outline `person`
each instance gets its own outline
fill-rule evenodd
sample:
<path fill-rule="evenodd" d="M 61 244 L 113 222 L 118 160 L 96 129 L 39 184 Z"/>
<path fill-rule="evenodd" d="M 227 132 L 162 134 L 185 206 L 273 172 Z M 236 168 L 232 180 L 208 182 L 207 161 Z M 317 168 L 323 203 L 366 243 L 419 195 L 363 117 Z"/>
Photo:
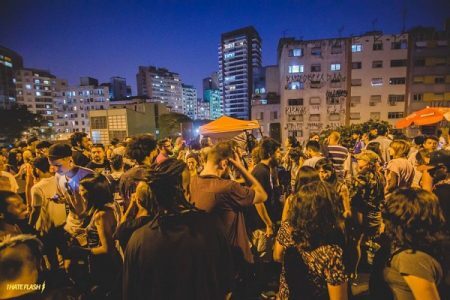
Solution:
<path fill-rule="evenodd" d="M 423 149 L 423 145 L 425 140 L 425 136 L 421 135 L 419 135 L 413 138 L 413 142 L 410 148 L 410 150 L 408 154 L 408 159 L 412 164 L 414 167 L 416 164 L 416 157 L 418 152 Z"/>
<path fill-rule="evenodd" d="M 193 152 L 192 152 L 188 154 L 186 158 L 186 162 L 189 170 L 190 176 L 190 177 L 197 176 L 201 167 L 200 162 L 200 158 L 198 154 Z"/>
<path fill-rule="evenodd" d="M 111 168 L 109 160 L 106 157 L 105 149 L 103 144 L 93 144 L 90 150 L 91 156 L 91 160 L 86 166 L 86 168 L 88 168 L 98 173 L 101 173 L 105 175 L 109 174 L 111 172 Z"/>
<path fill-rule="evenodd" d="M 168 138 L 166 138 L 159 141 L 158 140 L 158 145 L 159 153 L 157 157 L 156 158 L 156 163 L 159 164 L 170 157 L 173 153 L 173 148 L 172 141 Z"/>
<path fill-rule="evenodd" d="M 443 268 L 440 259 L 444 253 L 443 244 L 443 230 L 445 222 L 437 197 L 431 193 L 421 189 L 403 188 L 393 192 L 383 208 L 384 232 L 391 244 L 389 257 L 382 273 L 383 279 L 388 285 L 395 299 L 441 299 L 437 288 L 443 279 Z"/>
<path fill-rule="evenodd" d="M 87 247 L 72 246 L 68 251 L 69 255 L 72 259 L 76 259 L 88 256 L 90 278 L 91 284 L 97 286 L 96 293 L 99 297 L 114 297 L 118 298 L 121 293 L 119 288 L 121 279 L 122 261 L 121 257 L 114 243 L 113 236 L 121 216 L 118 204 L 114 202 L 113 195 L 109 186 L 109 182 L 105 176 L 97 173 L 98 174 L 90 174 L 81 179 L 79 185 L 79 191 L 80 195 L 86 202 L 89 213 L 90 221 L 86 227 L 87 239 Z"/>
<path fill-rule="evenodd" d="M 438 146 L 439 140 L 436 136 L 428 135 L 430 136 L 426 136 L 424 141 L 423 144 L 423 148 L 429 151 L 430 153 L 437 150 Z"/>
<path fill-rule="evenodd" d="M 302 151 L 298 148 L 293 148 L 295 149 L 291 149 L 288 156 L 290 161 L 291 161 L 290 166 L 290 191 L 293 191 L 296 183 L 296 178 L 300 168 L 302 166 L 305 159 L 305 156 Z"/>
<path fill-rule="evenodd" d="M 311 140 L 307 142 L 305 149 L 306 149 L 305 153 L 308 157 L 309 158 L 304 161 L 303 166 L 308 166 L 314 168 L 315 168 L 315 164 L 321 159 L 324 158 L 324 157 L 320 151 L 321 147 L 320 143 L 315 140 Z"/>
<path fill-rule="evenodd" d="M 123 286 L 123 300 L 154 299 L 195 299 L 202 300 L 225 299 L 231 291 L 231 258 L 229 248 L 224 234 L 213 219 L 211 215 L 197 209 L 185 199 L 182 184 L 182 173 L 186 166 L 184 162 L 170 158 L 154 166 L 150 172 L 147 181 L 155 201 L 151 214 L 156 216 L 153 221 L 143 226 L 134 232 L 129 241 L 125 252 Z"/>
<path fill-rule="evenodd" d="M 410 158 L 407 159 L 412 163 L 413 163 L 414 169 L 414 178 L 412 183 L 411 186 L 417 188 L 421 187 L 421 181 L 423 173 L 423 171 L 427 166 L 430 160 L 430 152 L 427 150 L 422 148 L 414 155 L 414 159 Z"/>
<path fill-rule="evenodd" d="M 19 188 L 18 184 L 14 176 L 10 173 L 6 171 L 6 159 L 1 159 L 5 157 L 1 156 L 3 157 L 0 157 L 0 190 L 4 190 L 11 191 L 15 193 L 17 193 Z"/>
<path fill-rule="evenodd" d="M 9 191 L 0 191 L 0 241 L 8 235 L 14 235 L 24 233 L 36 234 L 31 226 L 29 226 L 28 221 L 29 213 L 25 204 L 24 203 L 22 198 L 17 194 L 13 192 Z"/>
<path fill-rule="evenodd" d="M 31 204 L 32 208 L 29 221 L 29 224 L 35 228 L 39 233 L 45 247 L 45 253 L 47 256 L 52 269 L 56 269 L 60 266 L 56 254 L 57 240 L 59 239 L 61 230 L 66 220 L 66 214 L 65 205 L 56 203 L 50 200 L 57 192 L 57 188 L 55 176 L 54 174 L 50 173 L 50 165 L 46 157 L 37 157 L 33 163 L 33 175 L 38 182 L 31 188 Z"/>
<path fill-rule="evenodd" d="M 344 179 L 345 173 L 344 167 L 344 163 L 348 157 L 349 153 L 348 149 L 340 145 L 340 141 L 341 137 L 339 132 L 333 130 L 328 137 L 328 143 L 327 147 L 328 157 L 333 164 L 334 169 L 338 178 L 340 179 Z"/>
<path fill-rule="evenodd" d="M 366 144 L 368 145 L 374 142 L 378 142 L 380 145 L 380 150 L 381 156 L 380 156 L 384 164 L 387 164 L 390 160 L 391 159 L 389 153 L 389 147 L 392 141 L 392 140 L 387 137 L 388 129 L 386 125 L 381 123 L 376 125 L 376 137 L 368 142 L 370 143 Z"/>
<path fill-rule="evenodd" d="M 391 159 L 388 163 L 386 169 L 386 191 L 385 191 L 387 195 L 397 188 L 406 187 L 410 187 L 413 181 L 414 177 L 414 168 L 410 161 L 408 161 L 407 156 L 409 152 L 409 145 L 406 141 L 402 140 L 394 140 L 389 147 L 389 152 Z"/>
<path fill-rule="evenodd" d="M 66 144 L 54 144 L 49 149 L 49 154 L 48 158 L 50 165 L 55 168 L 56 174 L 57 193 L 52 199 L 58 203 L 64 203 L 68 208 L 68 214 L 64 228 L 71 237 L 75 238 L 80 245 L 83 246 L 87 243 L 86 238 L 84 221 L 87 216 L 87 206 L 85 202 L 82 198 L 79 192 L 79 188 L 80 180 L 94 171 L 74 164 L 71 147 Z"/>
<path fill-rule="evenodd" d="M 354 145 L 353 148 L 353 154 L 359 154 L 365 147 L 364 140 L 363 142 L 362 136 L 362 132 L 359 130 L 354 130 L 352 131 L 352 135 L 351 137 Z"/>
<path fill-rule="evenodd" d="M 72 147 L 72 153 L 73 151 L 72 158 L 74 163 L 78 166 L 85 167 L 90 161 L 90 151 L 89 153 L 90 145 L 90 141 L 86 133 L 82 132 L 74 132 L 70 137 L 70 143 Z"/>
<path fill-rule="evenodd" d="M 284 263 L 287 287 L 288 291 L 279 293 L 280 299 L 347 299 L 347 277 L 343 261 L 343 235 L 338 224 L 336 206 L 336 196 L 327 184 L 322 182 L 313 182 L 301 187 L 297 195 L 298 199 L 293 209 L 290 221 L 294 246 L 287 249 L 284 258 Z"/>
<path fill-rule="evenodd" d="M 447 142 L 447 141 L 443 135 L 442 129 L 438 129 L 437 131 L 438 143 L 437 150 L 445 149 L 448 143 Z"/>
<path fill-rule="evenodd" d="M 36 150 L 36 157 L 47 157 L 48 155 L 48 151 L 50 147 L 52 144 L 48 141 L 39 141 L 41 142 L 37 143 L 35 148 Z"/>
<path fill-rule="evenodd" d="M 120 181 L 121 178 L 124 173 L 124 165 L 123 156 L 118 154 L 113 153 L 110 158 L 110 161 L 111 173 L 106 175 L 107 177 L 110 182 L 111 189 L 113 193 L 114 197 L 114 201 L 118 203 L 122 210 L 123 211 L 124 206 L 124 202 L 122 196 L 120 195 L 120 191 L 119 187 Z"/>

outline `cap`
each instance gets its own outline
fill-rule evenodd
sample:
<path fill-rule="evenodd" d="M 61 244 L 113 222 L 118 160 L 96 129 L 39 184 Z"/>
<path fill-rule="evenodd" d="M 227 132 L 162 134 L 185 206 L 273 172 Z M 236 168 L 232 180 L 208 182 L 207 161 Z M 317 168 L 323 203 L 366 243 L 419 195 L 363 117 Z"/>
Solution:
<path fill-rule="evenodd" d="M 436 167 L 440 165 L 444 165 L 450 172 L 450 150 L 439 150 L 437 151 L 433 151 L 430 155 L 430 161 L 428 165 L 431 166 Z"/>
<path fill-rule="evenodd" d="M 67 144 L 53 144 L 49 149 L 49 156 L 48 154 L 49 159 L 54 160 L 60 159 L 73 156 L 72 155 L 72 152 L 71 147 Z"/>
<path fill-rule="evenodd" d="M 380 157 L 374 152 L 370 150 L 363 150 L 361 153 L 354 155 L 355 158 L 359 160 L 363 160 L 368 162 L 372 162 L 372 163 L 376 162 L 380 160 Z"/>

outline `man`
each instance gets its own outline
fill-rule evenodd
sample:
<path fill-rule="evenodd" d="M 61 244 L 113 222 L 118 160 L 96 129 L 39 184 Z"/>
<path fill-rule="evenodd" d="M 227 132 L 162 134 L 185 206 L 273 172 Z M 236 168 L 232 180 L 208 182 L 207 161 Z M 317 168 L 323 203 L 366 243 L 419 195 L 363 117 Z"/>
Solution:
<path fill-rule="evenodd" d="M 191 178 L 190 193 L 191 191 L 191 202 L 197 207 L 213 214 L 216 218 L 222 222 L 229 242 L 233 247 L 237 247 L 247 262 L 253 263 L 253 257 L 250 250 L 243 212 L 244 208 L 255 204 L 262 203 L 267 200 L 267 194 L 261 185 L 244 167 L 233 151 L 231 145 L 226 142 L 222 142 L 215 145 L 210 151 L 204 169 L 199 176 Z M 238 183 L 234 181 L 221 178 L 229 172 L 229 164 L 233 165 L 250 184 L 250 187 L 242 186 Z"/>
<path fill-rule="evenodd" d="M 47 157 L 48 155 L 48 151 L 51 145 L 52 145 L 50 142 L 46 141 L 42 141 L 37 144 L 36 145 L 36 149 L 35 154 L 36 152 L 36 157 Z"/>
<path fill-rule="evenodd" d="M 98 173 L 101 173 L 105 175 L 110 173 L 111 171 L 110 162 L 106 159 L 106 155 L 105 150 L 103 144 L 94 144 L 91 148 L 91 160 L 86 166 L 86 168 L 88 168 Z"/>
<path fill-rule="evenodd" d="M 336 174 L 340 179 L 344 179 L 345 172 L 344 167 L 344 163 L 348 157 L 349 152 L 348 149 L 340 145 L 340 133 L 336 131 L 332 131 L 328 137 L 328 147 L 327 145 L 329 159 L 332 161 Z"/>
<path fill-rule="evenodd" d="M 82 132 L 74 132 L 70 137 L 70 142 L 72 147 L 73 155 L 72 153 L 73 162 L 78 166 L 80 166 L 85 167 L 90 161 L 90 155 L 89 151 L 90 145 L 90 141 L 86 133 Z"/>
<path fill-rule="evenodd" d="M 135 231 L 128 242 L 125 253 L 123 280 L 123 300 L 202 299 L 228 299 L 231 288 L 231 257 L 224 234 L 210 215 L 196 209 L 187 202 L 180 191 L 182 187 L 182 173 L 186 166 L 184 162 L 170 158 L 159 164 L 155 165 L 149 172 L 148 181 L 153 196 L 150 214 L 157 217 L 148 224 L 144 225 Z"/>
<path fill-rule="evenodd" d="M 0 155 L 0 190 L 4 190 L 9 191 L 16 193 L 18 193 L 17 192 L 19 188 L 18 184 L 14 176 L 10 173 L 5 171 L 6 169 L 6 159 L 4 156 Z"/>
<path fill-rule="evenodd" d="M 56 180 L 54 174 L 50 173 L 50 165 L 47 158 L 43 157 L 37 157 L 33 163 L 33 175 L 38 182 L 31 189 L 31 203 L 32 209 L 30 217 L 30 225 L 34 227 L 41 235 L 46 249 L 46 253 L 52 269 L 58 269 L 58 262 L 56 254 L 56 244 L 57 244 L 59 228 L 62 227 L 66 220 L 66 214 L 65 205 L 53 202 L 51 199 L 57 192 Z"/>
<path fill-rule="evenodd" d="M 390 160 L 389 147 L 392 141 L 392 140 L 387 137 L 388 129 L 386 125 L 382 124 L 377 124 L 376 133 L 377 134 L 376 138 L 370 140 L 369 144 L 374 142 L 378 142 L 380 145 L 381 158 L 383 162 L 383 164 L 387 164 Z M 372 135 L 372 130 L 371 133 Z"/>
<path fill-rule="evenodd" d="M 55 169 L 56 173 L 57 193 L 53 199 L 59 203 L 65 203 L 68 207 L 69 211 L 64 229 L 73 237 L 77 239 L 80 246 L 85 246 L 87 242 L 84 222 L 87 215 L 87 204 L 82 198 L 79 191 L 79 184 L 80 180 L 90 174 L 94 174 L 92 170 L 74 164 L 72 156 L 72 150 L 70 146 L 66 144 L 55 144 L 50 147 L 48 161 Z"/>
<path fill-rule="evenodd" d="M 315 168 L 316 163 L 321 159 L 324 158 L 324 157 L 320 151 L 321 147 L 319 142 L 315 140 L 309 140 L 306 145 L 305 148 L 305 153 L 308 157 L 309 158 L 304 161 L 303 166 L 309 166 L 313 168 Z"/>
<path fill-rule="evenodd" d="M 354 142 L 353 153 L 353 154 L 357 154 L 361 153 L 362 149 L 364 149 L 365 146 L 363 141 L 361 138 L 362 132 L 359 130 L 354 130 L 352 133 L 352 141 Z"/>
<path fill-rule="evenodd" d="M 439 141 L 437 137 L 435 136 L 426 136 L 424 141 L 423 144 L 423 148 L 427 150 L 430 153 L 437 150 Z"/>
<path fill-rule="evenodd" d="M 159 164 L 170 157 L 173 153 L 173 146 L 171 140 L 168 138 L 166 138 L 159 141 L 158 140 L 158 145 L 159 153 L 156 159 L 156 163 Z"/>

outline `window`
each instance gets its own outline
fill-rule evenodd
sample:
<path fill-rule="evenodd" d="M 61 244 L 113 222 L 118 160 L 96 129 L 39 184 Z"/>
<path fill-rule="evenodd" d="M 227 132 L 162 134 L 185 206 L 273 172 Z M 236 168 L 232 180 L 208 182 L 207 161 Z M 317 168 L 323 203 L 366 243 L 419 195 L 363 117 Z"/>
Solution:
<path fill-rule="evenodd" d="M 321 48 L 319 47 L 315 47 L 311 49 L 311 55 L 318 56 L 322 55 L 321 54 Z"/>
<path fill-rule="evenodd" d="M 381 42 L 377 42 L 373 44 L 373 51 L 378 51 L 383 50 L 383 43 Z"/>
<path fill-rule="evenodd" d="M 425 59 L 423 58 L 418 58 L 420 59 L 416 59 L 414 62 L 414 66 L 425 66 Z"/>
<path fill-rule="evenodd" d="M 320 121 L 320 114 L 310 114 L 309 119 L 309 121 L 318 122 Z"/>
<path fill-rule="evenodd" d="M 26 89 L 31 89 L 31 85 L 30 84 L 26 84 Z"/>
<path fill-rule="evenodd" d="M 278 111 L 272 111 L 271 114 L 271 120 L 277 120 L 278 118 Z"/>
<path fill-rule="evenodd" d="M 304 71 L 304 65 L 293 65 L 289 66 L 289 73 L 303 73 Z"/>
<path fill-rule="evenodd" d="M 388 119 L 396 119 L 403 118 L 404 113 L 402 112 L 388 112 Z"/>
<path fill-rule="evenodd" d="M 42 95 L 41 92 L 37 91 L 35 94 L 37 95 L 35 96 L 41 96 Z"/>
<path fill-rule="evenodd" d="M 350 113 L 350 119 L 353 120 L 360 120 L 361 117 L 359 112 L 353 112 L 355 113 Z"/>
<path fill-rule="evenodd" d="M 322 82 L 320 80 L 316 81 L 311 80 L 310 83 L 310 88 L 318 89 L 322 87 Z"/>
<path fill-rule="evenodd" d="M 352 96 L 351 99 L 351 105 L 352 107 L 356 105 L 361 103 L 361 96 Z"/>
<path fill-rule="evenodd" d="M 264 112 L 260 112 L 259 114 L 259 118 L 257 119 L 261 120 L 264 120 Z"/>
<path fill-rule="evenodd" d="M 321 72 L 321 65 L 319 64 L 315 64 L 311 65 L 311 72 Z"/>
<path fill-rule="evenodd" d="M 291 82 L 288 84 L 288 88 L 289 90 L 293 90 L 304 89 L 304 83 L 303 83 L 296 81 L 295 82 Z"/>
<path fill-rule="evenodd" d="M 407 60 L 405 59 L 401 59 L 403 60 L 391 60 L 390 62 L 390 66 L 393 67 L 403 67 L 407 66 Z"/>
<path fill-rule="evenodd" d="M 294 99 L 288 99 L 288 105 L 291 106 L 302 106 L 304 102 L 303 99 L 304 98 L 298 98 Z"/>
<path fill-rule="evenodd" d="M 351 50 L 352 48 L 352 52 L 362 52 L 362 44 L 353 44 Z"/>
<path fill-rule="evenodd" d="M 234 57 L 235 55 L 235 53 L 233 52 L 229 52 L 231 53 L 225 53 L 224 56 L 225 59 L 229 59 Z"/>
<path fill-rule="evenodd" d="M 295 49 L 290 49 L 288 54 L 290 58 L 291 57 L 299 57 L 303 56 L 303 49 L 299 48 L 293 48 Z"/>
<path fill-rule="evenodd" d="M 398 95 L 394 95 L 392 94 L 388 96 L 388 101 L 391 102 L 404 102 L 405 100 L 405 95 L 402 94 Z"/>
<path fill-rule="evenodd" d="M 352 79 L 351 82 L 351 86 L 361 86 L 362 84 L 362 80 L 360 79 Z"/>
<path fill-rule="evenodd" d="M 331 64 L 330 66 L 330 70 L 333 71 L 340 71 L 341 69 L 341 64 L 337 63 L 335 64 Z"/>
<path fill-rule="evenodd" d="M 404 77 L 400 77 L 396 78 L 390 78 L 389 83 L 391 85 L 401 85 L 406 83 L 406 78 Z"/>
<path fill-rule="evenodd" d="M 340 121 L 340 119 L 341 117 L 339 113 L 331 113 L 329 116 L 329 121 Z"/>
<path fill-rule="evenodd" d="M 381 103 L 381 95 L 371 95 L 370 98 L 369 102 L 369 106 L 375 106 L 379 103 Z"/>
<path fill-rule="evenodd" d="M 109 129 L 126 129 L 127 124 L 126 123 L 126 118 L 125 116 L 121 116 L 117 115 L 115 116 L 110 116 L 108 117 L 108 121 Z"/>
<path fill-rule="evenodd" d="M 435 84 L 441 84 L 445 83 L 445 77 L 443 76 L 436 76 L 434 79 Z"/>
<path fill-rule="evenodd" d="M 291 122 L 303 122 L 304 118 L 303 119 L 303 115 L 288 115 L 288 121 Z"/>
<path fill-rule="evenodd" d="M 376 60 L 378 61 L 373 61 L 372 64 L 372 68 L 382 68 L 383 66 L 383 61 L 382 61 Z"/>
<path fill-rule="evenodd" d="M 352 69 L 361 69 L 362 67 L 362 62 L 352 62 Z"/>
<path fill-rule="evenodd" d="M 370 119 L 377 121 L 380 120 L 381 116 L 380 112 L 371 112 L 370 115 Z"/>
<path fill-rule="evenodd" d="M 383 79 L 381 78 L 372 78 L 371 83 L 372 86 L 382 86 L 383 84 Z"/>
<path fill-rule="evenodd" d="M 234 43 L 228 43 L 224 45 L 224 49 L 229 49 L 234 48 Z"/>
<path fill-rule="evenodd" d="M 396 41 L 391 43 L 391 49 L 395 50 L 402 49 L 407 49 L 407 42 L 406 40 L 402 40 L 400 41 Z"/>
<path fill-rule="evenodd" d="M 311 97 L 310 100 L 310 105 L 319 105 L 321 104 L 321 100 L 320 97 Z"/>
<path fill-rule="evenodd" d="M 413 83 L 420 84 L 418 83 L 423 83 L 424 81 L 424 77 L 422 76 L 414 76 L 413 79 Z"/>
<path fill-rule="evenodd" d="M 423 101 L 423 94 L 419 93 L 415 93 L 417 94 L 413 94 L 413 101 L 414 101 L 418 102 Z"/>

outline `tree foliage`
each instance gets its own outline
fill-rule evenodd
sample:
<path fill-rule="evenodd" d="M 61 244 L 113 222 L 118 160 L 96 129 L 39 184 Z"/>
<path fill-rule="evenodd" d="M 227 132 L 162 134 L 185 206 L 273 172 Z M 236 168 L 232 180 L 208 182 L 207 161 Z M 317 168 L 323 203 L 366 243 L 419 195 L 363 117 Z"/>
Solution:
<path fill-rule="evenodd" d="M 14 106 L 9 109 L 0 109 L 0 136 L 10 143 L 22 136 L 24 131 L 28 131 L 33 128 L 40 127 L 44 124 L 44 119 L 40 115 L 32 113 L 27 110 L 26 106 Z"/>
<path fill-rule="evenodd" d="M 171 113 L 161 115 L 159 120 L 160 134 L 161 137 L 169 137 L 178 136 L 178 134 L 182 132 L 181 131 L 184 125 L 188 123 L 192 123 L 192 119 L 187 116 L 183 114 L 174 112 L 169 112 Z M 182 125 L 179 124 L 184 124 Z"/>

